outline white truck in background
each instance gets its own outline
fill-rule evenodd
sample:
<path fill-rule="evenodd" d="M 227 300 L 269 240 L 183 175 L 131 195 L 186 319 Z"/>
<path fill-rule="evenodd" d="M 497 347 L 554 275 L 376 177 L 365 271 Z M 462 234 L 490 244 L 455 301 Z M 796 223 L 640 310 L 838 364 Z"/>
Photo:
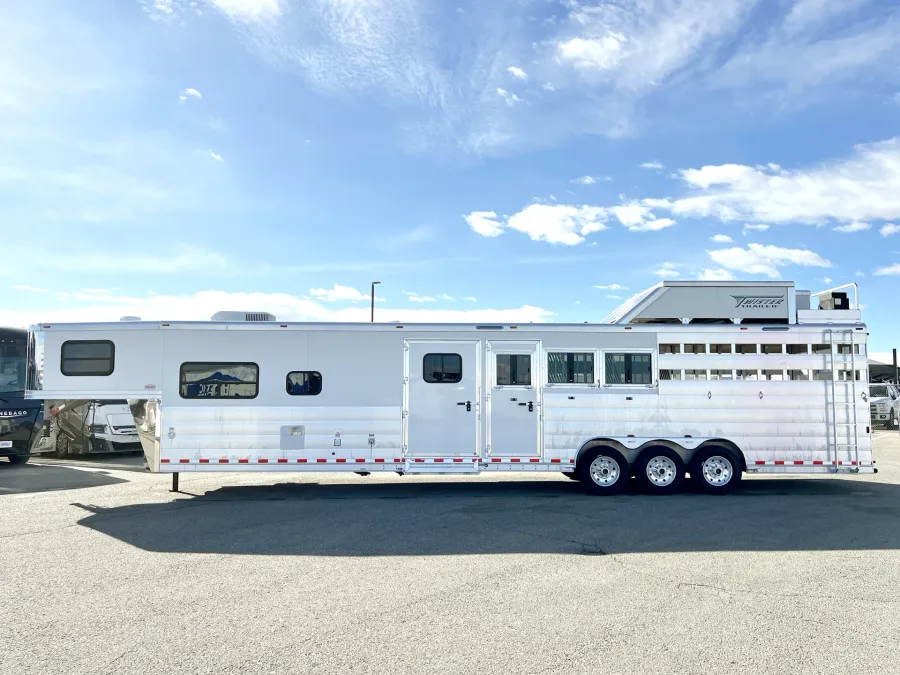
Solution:
<path fill-rule="evenodd" d="M 900 392 L 895 384 L 888 383 L 871 384 L 869 388 L 869 401 L 873 426 L 883 426 L 888 429 L 897 429 L 900 418 Z"/>
<path fill-rule="evenodd" d="M 47 436 L 41 445 L 61 457 L 99 453 L 141 451 L 141 445 L 132 414 L 126 401 L 122 400 L 111 401 L 75 401 L 49 406 L 49 427 L 46 431 Z"/>

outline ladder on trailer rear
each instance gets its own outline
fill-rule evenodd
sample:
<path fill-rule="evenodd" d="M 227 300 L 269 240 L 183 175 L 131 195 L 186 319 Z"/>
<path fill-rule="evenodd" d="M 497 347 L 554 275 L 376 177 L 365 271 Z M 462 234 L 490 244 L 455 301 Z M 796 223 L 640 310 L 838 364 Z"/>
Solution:
<path fill-rule="evenodd" d="M 856 349 L 854 341 L 854 331 L 851 329 L 836 331 L 828 329 L 830 365 L 831 379 L 830 383 L 831 393 L 830 407 L 831 411 L 831 427 L 829 437 L 832 446 L 829 453 L 834 471 L 838 471 L 842 461 L 840 455 L 843 448 L 847 451 L 848 461 L 855 467 L 859 467 L 859 441 L 857 407 L 857 396 Z M 842 371 L 839 367 L 844 361 L 838 362 L 839 350 L 842 345 L 849 345 L 850 367 L 848 376 L 850 393 L 849 402 L 838 403 L 836 399 L 837 382 Z M 838 421 L 838 409 L 847 408 L 846 415 L 841 417 L 849 420 L 845 422 Z M 842 442 L 846 436 L 848 441 L 851 435 L 839 432 L 852 427 L 852 442 Z"/>

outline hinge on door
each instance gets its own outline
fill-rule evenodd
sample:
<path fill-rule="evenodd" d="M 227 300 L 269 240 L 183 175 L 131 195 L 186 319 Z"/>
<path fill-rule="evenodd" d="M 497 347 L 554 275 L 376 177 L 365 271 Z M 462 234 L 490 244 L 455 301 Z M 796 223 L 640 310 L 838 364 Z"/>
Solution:
<path fill-rule="evenodd" d="M 408 411 L 404 411 L 406 410 L 402 411 L 402 418 L 406 418 L 408 415 Z"/>
<path fill-rule="evenodd" d="M 407 352 L 409 351 L 409 346 L 408 344 L 404 344 L 404 351 Z"/>
<path fill-rule="evenodd" d="M 409 382 L 409 378 L 408 377 L 404 377 L 403 380 L 403 384 L 407 384 Z"/>

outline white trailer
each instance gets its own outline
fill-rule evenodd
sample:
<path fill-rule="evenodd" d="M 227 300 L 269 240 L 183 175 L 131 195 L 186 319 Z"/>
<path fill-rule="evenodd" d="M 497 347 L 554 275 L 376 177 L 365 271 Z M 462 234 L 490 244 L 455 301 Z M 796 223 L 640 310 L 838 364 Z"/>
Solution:
<path fill-rule="evenodd" d="M 821 293 L 815 309 L 810 308 L 810 292 L 796 291 L 792 282 L 664 282 L 630 299 L 603 323 L 456 325 L 294 323 L 271 320 L 46 324 L 35 326 L 28 397 L 48 399 L 128 399 L 150 471 L 174 473 L 189 471 L 331 471 L 466 474 L 494 471 L 559 471 L 579 480 L 591 493 L 610 494 L 624 490 L 632 474 L 647 492 L 670 493 L 680 490 L 688 473 L 699 490 L 714 493 L 731 491 L 745 472 L 783 474 L 873 473 L 865 326 L 841 289 Z"/>

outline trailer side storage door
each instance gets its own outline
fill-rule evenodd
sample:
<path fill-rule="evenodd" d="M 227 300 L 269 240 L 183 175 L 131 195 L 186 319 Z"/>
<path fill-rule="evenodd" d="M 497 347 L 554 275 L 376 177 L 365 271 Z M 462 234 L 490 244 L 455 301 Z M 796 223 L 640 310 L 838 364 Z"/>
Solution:
<path fill-rule="evenodd" d="M 475 457 L 480 454 L 479 433 L 481 382 L 481 365 L 479 340 L 405 340 L 404 407 L 404 433 L 407 456 L 422 457 Z"/>

